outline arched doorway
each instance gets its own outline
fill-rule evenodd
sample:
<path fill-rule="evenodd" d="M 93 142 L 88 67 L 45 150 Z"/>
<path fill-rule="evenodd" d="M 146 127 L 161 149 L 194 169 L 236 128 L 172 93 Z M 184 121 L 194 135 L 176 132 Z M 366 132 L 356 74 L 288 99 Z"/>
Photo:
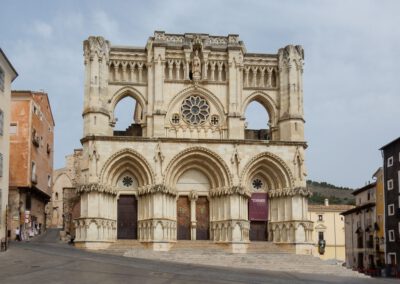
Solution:
<path fill-rule="evenodd" d="M 250 241 L 268 241 L 268 196 L 266 190 L 266 183 L 263 176 L 256 175 L 250 180 L 251 196 L 249 200 L 249 206 L 248 210 L 249 214 L 250 228 L 249 237 Z"/>
<path fill-rule="evenodd" d="M 249 212 L 250 230 L 249 234 L 250 240 L 258 240 L 263 241 L 270 240 L 279 241 L 281 238 L 282 220 L 285 220 L 286 212 L 290 212 L 291 208 L 291 203 L 284 197 L 276 196 L 286 188 L 292 187 L 293 176 L 284 162 L 277 156 L 269 152 L 263 152 L 256 156 L 245 165 L 242 174 L 242 180 L 246 181 L 246 186 L 251 193 L 251 197 L 249 201 Z"/>
<path fill-rule="evenodd" d="M 137 198 L 133 195 L 122 195 L 118 197 L 117 212 L 117 239 L 137 239 L 137 220 L 138 222 L 137 213 Z"/>
<path fill-rule="evenodd" d="M 177 185 L 177 189 L 180 194 L 177 203 L 177 240 L 193 239 L 200 240 L 209 240 L 210 236 L 209 230 L 210 228 L 210 217 L 209 202 L 207 197 L 210 187 L 209 181 L 206 175 L 198 169 L 191 169 L 186 171 L 178 178 Z"/>
<path fill-rule="evenodd" d="M 138 187 L 138 184 L 135 178 L 128 170 L 122 173 L 118 179 L 117 186 L 118 191 L 121 193 L 118 199 L 117 206 L 117 239 L 137 239 L 138 208 L 136 196 L 128 192 L 132 191 Z"/>

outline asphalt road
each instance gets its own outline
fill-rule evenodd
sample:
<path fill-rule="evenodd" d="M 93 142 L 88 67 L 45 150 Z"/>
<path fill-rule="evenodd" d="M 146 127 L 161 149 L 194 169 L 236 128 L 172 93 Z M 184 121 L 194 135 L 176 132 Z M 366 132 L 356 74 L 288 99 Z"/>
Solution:
<path fill-rule="evenodd" d="M 122 257 L 78 250 L 71 246 L 63 244 L 40 242 L 19 243 L 13 242 L 7 252 L 0 253 L 0 284 L 17 283 L 94 283 L 98 284 L 105 283 L 227 283 L 362 283 L 400 283 L 396 279 L 386 279 L 345 278 L 338 276 L 326 276 L 307 274 L 277 272 L 243 269 L 221 268 L 209 266 L 193 265 Z M 212 265 L 212 258 L 209 263 Z"/>

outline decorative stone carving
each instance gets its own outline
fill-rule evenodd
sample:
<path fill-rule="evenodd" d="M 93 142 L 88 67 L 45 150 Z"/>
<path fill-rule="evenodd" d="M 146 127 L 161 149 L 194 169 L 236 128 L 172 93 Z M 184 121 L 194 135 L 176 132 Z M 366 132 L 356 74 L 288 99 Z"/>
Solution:
<path fill-rule="evenodd" d="M 195 81 L 199 81 L 201 78 L 201 61 L 199 55 L 199 51 L 195 49 L 192 61 L 192 72 L 193 80 Z"/>
<path fill-rule="evenodd" d="M 210 190 L 210 196 L 213 197 L 223 196 L 236 194 L 241 195 L 246 197 L 250 197 L 252 195 L 251 194 L 246 187 L 238 186 L 233 186 L 231 187 L 225 187 L 215 188 Z"/>
<path fill-rule="evenodd" d="M 117 193 L 116 189 L 110 186 L 102 184 L 96 183 L 87 183 L 89 184 L 84 184 L 77 187 L 77 194 L 87 193 L 92 192 L 97 192 L 106 193 L 114 195 L 118 194 Z"/>
<path fill-rule="evenodd" d="M 95 172 L 95 175 L 97 178 L 98 174 L 98 162 L 100 158 L 100 156 L 96 148 L 96 145 L 94 141 L 91 145 L 91 149 L 89 151 L 89 159 L 93 164 L 92 168 L 93 168 Z"/>
<path fill-rule="evenodd" d="M 305 197 L 309 197 L 313 194 L 312 193 L 308 188 L 301 187 L 297 187 L 299 188 L 290 189 L 274 190 L 270 190 L 269 189 L 268 194 L 270 198 L 281 197 L 292 196 L 299 195 Z"/>
<path fill-rule="evenodd" d="M 193 190 L 192 190 L 189 195 L 189 199 L 192 201 L 196 201 L 198 199 L 198 195 L 197 191 Z"/>
<path fill-rule="evenodd" d="M 158 193 L 162 193 L 171 195 L 176 196 L 177 194 L 177 193 L 176 189 L 168 187 L 162 184 L 158 184 L 154 185 L 150 185 L 144 186 L 138 188 L 138 195 L 140 196 L 145 195 Z"/>
<path fill-rule="evenodd" d="M 189 124 L 193 125 L 197 125 L 202 124 L 207 120 L 210 114 L 210 108 L 208 103 L 206 100 L 199 96 L 190 96 L 183 101 L 181 108 L 181 114 L 183 118 L 183 120 Z"/>
<path fill-rule="evenodd" d="M 84 42 L 83 47 L 85 59 L 85 61 L 90 60 L 88 59 L 92 60 L 94 55 L 97 55 L 98 59 L 107 61 L 109 56 L 110 45 L 109 41 L 105 40 L 104 39 L 104 38 L 100 36 L 94 37 L 96 36 L 90 36 L 87 41 L 86 39 Z"/>

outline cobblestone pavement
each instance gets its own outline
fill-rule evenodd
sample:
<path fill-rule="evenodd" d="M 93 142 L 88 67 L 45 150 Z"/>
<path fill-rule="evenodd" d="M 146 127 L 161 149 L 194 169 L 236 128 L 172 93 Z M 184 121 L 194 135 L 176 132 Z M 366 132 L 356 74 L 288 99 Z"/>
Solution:
<path fill-rule="evenodd" d="M 359 283 L 367 284 L 384 283 L 399 283 L 395 280 L 389 279 L 374 279 L 343 277 L 332 275 L 305 274 L 296 272 L 247 269 L 232 267 L 215 267 L 145 259 L 107 254 L 95 253 L 76 249 L 70 245 L 42 242 L 32 242 L 28 243 L 12 243 L 8 251 L 0 254 L 0 284 L 19 283 L 92 283 L 100 284 L 107 283 L 233 283 Z M 217 259 L 210 252 L 208 265 L 216 265 Z M 164 253 L 162 259 L 167 257 L 168 253 Z"/>

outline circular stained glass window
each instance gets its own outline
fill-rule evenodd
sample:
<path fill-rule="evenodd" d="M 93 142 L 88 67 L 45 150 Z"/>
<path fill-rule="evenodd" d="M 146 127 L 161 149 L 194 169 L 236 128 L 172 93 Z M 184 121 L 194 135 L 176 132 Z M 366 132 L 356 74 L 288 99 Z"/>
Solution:
<path fill-rule="evenodd" d="M 181 108 L 181 113 L 184 121 L 190 124 L 194 125 L 198 125 L 203 123 L 208 119 L 210 112 L 210 108 L 207 101 L 199 96 L 190 96 L 183 101 Z"/>
<path fill-rule="evenodd" d="M 253 180 L 252 184 L 253 188 L 258 190 L 262 188 L 263 186 L 263 182 L 259 179 L 257 178 Z"/>
<path fill-rule="evenodd" d="M 133 181 L 132 177 L 128 176 L 125 176 L 122 180 L 122 182 L 125 187 L 129 187 L 132 186 L 133 182 Z"/>

